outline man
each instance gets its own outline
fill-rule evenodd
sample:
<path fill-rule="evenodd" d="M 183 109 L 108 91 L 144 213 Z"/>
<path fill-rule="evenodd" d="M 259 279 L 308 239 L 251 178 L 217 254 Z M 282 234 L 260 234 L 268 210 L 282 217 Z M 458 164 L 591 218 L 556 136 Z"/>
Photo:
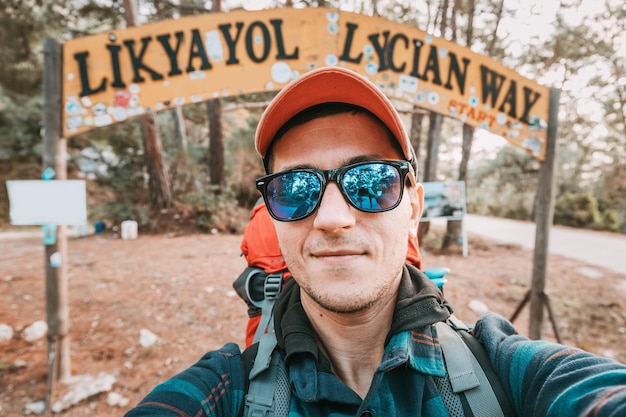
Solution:
<path fill-rule="evenodd" d="M 439 383 L 446 371 L 435 323 L 447 320 L 452 311 L 437 288 L 415 268 L 405 263 L 408 238 L 416 234 L 422 207 L 423 189 L 416 181 L 416 166 L 411 145 L 396 110 L 375 86 L 356 73 L 335 67 L 310 71 L 283 89 L 266 109 L 257 129 L 256 145 L 269 175 L 256 180 L 276 228 L 282 255 L 293 277 L 286 285 L 274 308 L 274 322 L 279 352 L 289 375 L 291 396 L 288 408 L 291 416 L 449 416 Z M 626 416 L 626 366 L 565 346 L 529 340 L 517 334 L 510 323 L 490 313 L 477 322 L 474 335 L 484 345 L 503 388 L 519 416 Z M 239 348 L 232 344 L 205 355 L 196 365 L 158 386 L 128 415 L 183 415 L 236 416 L 242 412 L 247 378 Z M 376 205 L 363 204 L 359 189 L 376 185 Z"/>

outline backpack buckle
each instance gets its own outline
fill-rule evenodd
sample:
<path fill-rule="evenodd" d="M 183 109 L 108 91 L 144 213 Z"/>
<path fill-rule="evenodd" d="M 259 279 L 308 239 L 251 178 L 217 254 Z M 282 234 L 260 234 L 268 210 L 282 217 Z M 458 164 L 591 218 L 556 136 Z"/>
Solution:
<path fill-rule="evenodd" d="M 267 407 L 260 404 L 247 404 L 244 413 L 244 417 L 273 417 L 274 413 L 273 407 Z"/>
<path fill-rule="evenodd" d="M 276 273 L 270 274 L 266 277 L 264 288 L 264 295 L 266 300 L 275 300 L 278 296 L 282 288 L 282 273 Z"/>

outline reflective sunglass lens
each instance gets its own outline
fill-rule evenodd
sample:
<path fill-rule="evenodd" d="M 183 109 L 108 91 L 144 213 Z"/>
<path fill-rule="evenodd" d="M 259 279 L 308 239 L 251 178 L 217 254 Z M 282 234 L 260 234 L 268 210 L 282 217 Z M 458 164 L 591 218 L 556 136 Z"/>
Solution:
<path fill-rule="evenodd" d="M 311 169 L 289 171 L 268 176 L 259 180 L 257 187 L 263 192 L 269 211 L 275 219 L 282 221 L 290 221 L 303 219 L 310 215 L 318 207 L 323 188 L 328 181 L 335 181 L 350 204 L 359 210 L 371 213 L 386 211 L 396 207 L 402 195 L 403 187 L 403 180 L 408 170 L 408 162 L 372 161 L 350 165 L 341 168 L 326 171 Z"/>
<path fill-rule="evenodd" d="M 402 185 L 399 172 L 396 168 L 390 165 L 379 163 L 366 164 L 359 165 L 346 171 L 341 182 L 347 196 L 355 207 L 363 211 L 374 212 L 386 210 L 391 208 L 397 204 L 401 194 L 401 189 Z"/>
<path fill-rule="evenodd" d="M 321 181 L 314 173 L 296 171 L 286 173 L 273 178 L 268 182 L 266 191 L 268 206 L 274 216 L 282 220 L 294 220 L 306 217 L 314 210 L 319 198 L 321 187 Z"/>

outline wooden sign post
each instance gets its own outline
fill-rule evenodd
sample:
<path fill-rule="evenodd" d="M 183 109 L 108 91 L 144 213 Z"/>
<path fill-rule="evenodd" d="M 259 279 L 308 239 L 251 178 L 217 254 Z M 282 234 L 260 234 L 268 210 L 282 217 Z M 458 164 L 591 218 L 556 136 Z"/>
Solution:
<path fill-rule="evenodd" d="M 46 285 L 46 306 L 48 326 L 48 369 L 46 399 L 47 408 L 50 408 L 53 395 L 54 381 L 66 379 L 71 375 L 69 323 L 68 288 L 66 270 L 68 261 L 67 256 L 67 238 L 65 225 L 57 225 L 55 243 L 45 245 Z M 63 112 L 62 97 L 62 46 L 55 39 L 47 38 L 43 41 L 44 53 L 43 94 L 44 106 L 43 115 L 44 127 L 43 150 L 43 170 L 53 169 L 55 174 L 54 180 L 63 180 L 67 178 L 66 154 L 68 145 L 62 135 L 62 116 Z M 56 264 L 60 256 L 60 264 Z"/>

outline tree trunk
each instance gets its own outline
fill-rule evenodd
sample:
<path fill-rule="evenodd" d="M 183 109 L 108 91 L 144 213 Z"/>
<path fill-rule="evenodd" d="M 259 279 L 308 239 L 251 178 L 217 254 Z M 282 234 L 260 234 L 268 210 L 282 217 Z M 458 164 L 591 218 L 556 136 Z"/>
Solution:
<path fill-rule="evenodd" d="M 490 43 L 487 49 L 488 56 L 492 56 L 494 52 L 497 39 L 497 31 L 502 18 L 502 15 L 504 7 L 503 6 L 504 0 L 500 0 L 500 2 L 497 7 L 499 8 L 495 11 L 496 19 L 493 31 L 492 30 L 493 35 L 492 35 Z M 470 45 L 468 42 L 468 48 Z"/>
<path fill-rule="evenodd" d="M 411 115 L 411 120 L 410 139 L 414 149 L 416 157 L 419 161 L 422 136 L 422 129 L 423 125 L 424 113 L 416 111 Z M 418 106 L 414 106 L 414 110 L 418 110 Z"/>
<path fill-rule="evenodd" d="M 458 181 L 467 181 L 467 177 L 468 167 L 475 132 L 475 128 L 469 125 L 465 124 L 463 125 L 462 152 L 462 158 L 460 163 L 459 170 Z"/>
<path fill-rule="evenodd" d="M 437 173 L 438 151 L 440 142 L 440 135 L 443 117 L 435 112 L 431 112 L 429 116 L 429 126 L 427 144 L 427 153 L 424 172 L 424 182 L 436 181 Z"/>
<path fill-rule="evenodd" d="M 419 162 L 422 138 L 424 112 L 418 111 L 418 107 L 414 105 L 414 112 L 411 117 L 410 139 L 415 152 L 415 156 L 417 160 L 416 163 Z M 418 242 L 420 242 L 427 232 L 429 227 L 429 223 L 420 223 L 418 229 Z M 425 174 L 421 172 L 424 171 L 418 164 L 418 171 L 416 174 L 419 182 L 419 175 L 425 176 Z"/>
<path fill-rule="evenodd" d="M 378 0 L 372 0 L 371 3 L 373 16 L 380 16 L 380 14 L 378 12 Z"/>
<path fill-rule="evenodd" d="M 220 99 L 217 98 L 206 102 L 209 127 L 209 136 L 208 161 L 210 180 L 210 184 L 223 186 L 225 182 L 225 171 L 223 134 L 222 123 L 222 109 Z M 211 12 L 221 12 L 221 1 L 213 1 Z"/>
<path fill-rule="evenodd" d="M 169 172 L 163 156 L 162 144 L 156 121 L 155 115 L 152 111 L 148 111 L 141 119 L 142 135 L 144 150 L 144 155 L 149 177 L 149 184 L 151 203 L 152 207 L 158 209 L 167 208 L 172 206 L 172 197 L 170 183 Z"/>
<path fill-rule="evenodd" d="M 187 133 L 182 109 L 179 105 L 171 109 L 171 113 L 173 117 L 175 126 L 176 146 L 176 154 L 173 162 L 170 167 L 171 188 L 174 200 L 179 192 L 187 190 L 188 185 L 193 181 L 193 170 L 189 170 L 188 144 Z"/>
<path fill-rule="evenodd" d="M 187 148 L 188 146 L 187 133 L 183 113 L 181 107 L 178 106 L 172 109 L 175 122 L 175 125 L 178 138 L 178 142 L 177 162 L 181 164 L 185 168 L 187 161 Z"/>
<path fill-rule="evenodd" d="M 150 177 L 149 181 L 150 197 L 152 208 L 157 209 L 170 207 L 173 203 L 168 169 L 163 156 L 163 148 L 156 119 L 152 112 L 150 110 L 144 115 L 140 116 L 140 120 L 142 131 L 142 139 L 144 146 L 145 161 L 148 173 Z M 135 0 L 124 0 L 123 2 L 126 22 L 128 27 L 133 27 L 138 25 Z"/>
<path fill-rule="evenodd" d="M 208 161 L 210 176 L 210 184 L 223 186 L 225 182 L 224 144 L 223 141 L 221 109 L 221 103 L 219 99 L 208 100 L 207 105 L 206 103 L 209 122 L 209 140 Z"/>
<path fill-rule="evenodd" d="M 427 144 L 427 152 L 423 177 L 425 182 L 435 181 L 436 179 L 439 143 L 443 117 L 435 112 L 431 112 L 429 116 L 429 124 Z M 428 232 L 430 226 L 430 222 L 423 222 L 419 224 L 418 233 L 418 241 L 421 243 Z"/>
<path fill-rule="evenodd" d="M 464 124 L 463 127 L 462 155 L 459 171 L 458 180 L 467 183 L 467 170 L 475 131 L 474 127 Z M 462 233 L 462 220 L 447 220 L 446 231 L 442 243 L 442 249 L 444 250 L 449 249 L 452 244 L 462 244 L 463 242 L 459 240 Z"/>

